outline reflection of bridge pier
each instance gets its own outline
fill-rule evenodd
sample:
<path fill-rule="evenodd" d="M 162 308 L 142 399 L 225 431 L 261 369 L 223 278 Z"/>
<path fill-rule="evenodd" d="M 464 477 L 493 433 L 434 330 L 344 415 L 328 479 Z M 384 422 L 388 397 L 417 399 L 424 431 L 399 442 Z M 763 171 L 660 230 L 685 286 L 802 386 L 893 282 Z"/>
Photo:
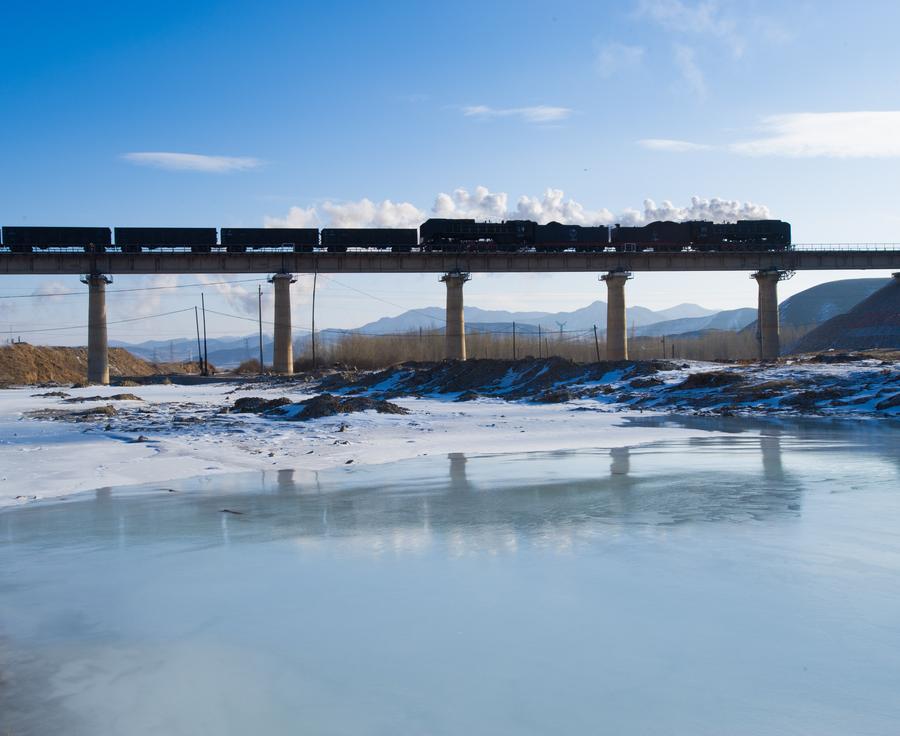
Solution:
<path fill-rule="evenodd" d="M 785 480 L 785 474 L 782 462 L 782 456 L 780 440 L 780 432 L 777 430 L 764 431 L 760 438 L 760 447 L 762 456 L 763 472 L 764 477 L 769 481 L 781 482 Z"/>
<path fill-rule="evenodd" d="M 465 454 L 461 453 L 449 453 L 447 457 L 450 463 L 449 474 L 449 487 L 451 491 L 467 491 L 469 487 L 466 471 L 466 466 L 467 460 Z"/>
<path fill-rule="evenodd" d="M 287 469 L 282 469 L 277 471 L 276 476 L 276 485 L 278 493 L 285 494 L 292 494 L 296 492 L 296 483 L 294 479 L 295 470 L 292 467 Z"/>
<path fill-rule="evenodd" d="M 610 474 L 613 476 L 627 476 L 630 471 L 630 447 L 625 447 L 613 448 L 610 452 L 611 459 Z"/>

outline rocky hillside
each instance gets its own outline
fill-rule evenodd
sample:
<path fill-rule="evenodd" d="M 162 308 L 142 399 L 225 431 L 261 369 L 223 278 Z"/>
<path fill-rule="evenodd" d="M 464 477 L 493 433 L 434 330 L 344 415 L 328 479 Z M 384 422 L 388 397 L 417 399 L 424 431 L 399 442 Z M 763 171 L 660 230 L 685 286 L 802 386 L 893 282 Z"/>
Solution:
<path fill-rule="evenodd" d="M 820 325 L 800 339 L 792 348 L 792 352 L 799 353 L 837 349 L 842 350 L 851 350 L 871 348 L 884 348 L 891 349 L 900 348 L 900 275 L 895 275 L 886 285 L 858 304 L 845 314 L 840 314 Z"/>
<path fill-rule="evenodd" d="M 0 346 L 0 385 L 15 385 L 45 383 L 79 383 L 85 381 L 87 368 L 87 348 L 36 346 L 25 343 L 15 343 L 8 345 Z M 121 348 L 111 348 L 109 352 L 110 374 L 115 377 L 137 377 L 176 372 L 183 373 L 195 371 L 197 367 L 184 364 L 154 364 L 140 359 Z"/>

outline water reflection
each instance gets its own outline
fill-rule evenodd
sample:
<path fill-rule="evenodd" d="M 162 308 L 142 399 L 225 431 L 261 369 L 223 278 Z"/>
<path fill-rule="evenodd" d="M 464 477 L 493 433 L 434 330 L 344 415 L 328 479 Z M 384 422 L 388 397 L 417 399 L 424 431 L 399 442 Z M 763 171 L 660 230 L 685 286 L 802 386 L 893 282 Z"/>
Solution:
<path fill-rule="evenodd" d="M 468 490 L 468 482 L 466 472 L 467 457 L 462 453 L 448 453 L 449 465 L 449 479 L 450 477 L 449 487 L 451 491 L 461 492 Z"/>
<path fill-rule="evenodd" d="M 817 718 L 836 723 L 822 703 L 849 702 L 848 724 L 868 714 L 893 718 L 896 626 L 898 484 L 894 434 L 867 426 L 825 431 L 787 425 L 691 417 L 711 432 L 691 439 L 586 451 L 472 456 L 457 453 L 379 466 L 349 466 L 321 472 L 294 470 L 202 478 L 139 490 L 104 488 L 67 502 L 23 507 L 0 513 L 0 666 L 14 673 L 0 689 L 0 733 L 106 734 L 124 722 L 128 733 L 363 733 L 375 713 L 381 733 L 522 733 L 523 691 L 533 708 L 531 733 L 700 733 L 713 701 L 729 713 L 720 722 L 798 712 L 796 723 L 753 723 L 740 733 L 799 733 Z M 159 724 L 160 712 L 184 725 L 181 731 Z M 228 715 L 216 728 L 210 713 Z"/>
<path fill-rule="evenodd" d="M 686 442 L 639 445 L 608 450 L 469 457 L 453 452 L 444 459 L 426 458 L 382 466 L 343 468 L 317 473 L 292 470 L 195 479 L 152 491 L 122 493 L 106 487 L 81 500 L 19 508 L 0 515 L 0 525 L 7 545 L 85 545 L 112 538 L 121 546 L 176 540 L 189 544 L 231 544 L 277 539 L 364 538 L 376 546 L 419 549 L 435 537 L 451 539 L 456 547 L 511 549 L 524 542 L 567 546 L 575 538 L 603 533 L 613 527 L 662 527 L 673 524 L 794 518 L 801 511 L 804 485 L 815 480 L 821 465 L 815 458 L 827 451 L 834 471 L 836 454 L 858 462 L 860 452 L 892 458 L 890 450 L 867 434 L 863 444 L 851 435 L 824 444 L 767 424 L 759 433 L 732 434 L 727 423 L 716 422 L 716 429 L 731 435 L 694 438 Z"/>

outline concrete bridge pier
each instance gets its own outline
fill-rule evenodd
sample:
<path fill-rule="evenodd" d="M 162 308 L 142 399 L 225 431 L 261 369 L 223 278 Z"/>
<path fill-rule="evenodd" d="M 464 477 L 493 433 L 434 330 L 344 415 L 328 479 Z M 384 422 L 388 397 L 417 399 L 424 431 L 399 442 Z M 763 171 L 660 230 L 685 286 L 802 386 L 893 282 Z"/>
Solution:
<path fill-rule="evenodd" d="M 111 283 L 111 278 L 101 274 L 89 274 L 81 279 L 89 288 L 88 342 L 87 383 L 92 384 L 109 385 L 109 380 L 107 318 L 105 294 L 107 284 Z"/>
<path fill-rule="evenodd" d="M 268 280 L 274 285 L 274 322 L 273 369 L 275 373 L 286 375 L 293 375 L 293 359 L 292 336 L 290 286 L 297 280 L 291 273 L 277 273 Z"/>
<path fill-rule="evenodd" d="M 466 352 L 463 289 L 464 283 L 470 279 L 470 274 L 457 271 L 446 273 L 440 280 L 446 284 L 447 291 L 446 306 L 445 352 L 445 359 L 466 360 Z"/>
<path fill-rule="evenodd" d="M 789 272 L 772 269 L 757 271 L 751 276 L 758 282 L 758 309 L 757 332 L 760 350 L 760 360 L 765 361 L 778 359 L 780 353 L 779 317 L 778 308 L 777 285 L 780 280 L 789 277 Z"/>
<path fill-rule="evenodd" d="M 625 282 L 632 278 L 632 274 L 623 270 L 614 270 L 600 277 L 606 283 L 608 291 L 607 308 L 607 329 L 606 333 L 607 349 L 607 360 L 628 360 L 627 339 L 627 323 L 625 297 Z"/>

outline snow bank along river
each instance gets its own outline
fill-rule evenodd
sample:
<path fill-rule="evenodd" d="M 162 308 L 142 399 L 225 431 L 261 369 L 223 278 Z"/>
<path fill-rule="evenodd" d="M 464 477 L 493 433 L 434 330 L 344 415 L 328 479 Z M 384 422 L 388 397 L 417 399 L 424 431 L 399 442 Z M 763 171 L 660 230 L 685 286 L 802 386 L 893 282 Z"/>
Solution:
<path fill-rule="evenodd" d="M 896 734 L 900 715 L 900 464 L 895 423 L 811 423 L 628 415 L 617 418 L 618 430 L 640 440 L 575 451 L 493 455 L 431 455 L 383 465 L 343 465 L 324 470 L 260 469 L 133 488 L 104 488 L 60 502 L 26 504 L 0 512 L 0 734 L 131 734 L 575 734 Z"/>

